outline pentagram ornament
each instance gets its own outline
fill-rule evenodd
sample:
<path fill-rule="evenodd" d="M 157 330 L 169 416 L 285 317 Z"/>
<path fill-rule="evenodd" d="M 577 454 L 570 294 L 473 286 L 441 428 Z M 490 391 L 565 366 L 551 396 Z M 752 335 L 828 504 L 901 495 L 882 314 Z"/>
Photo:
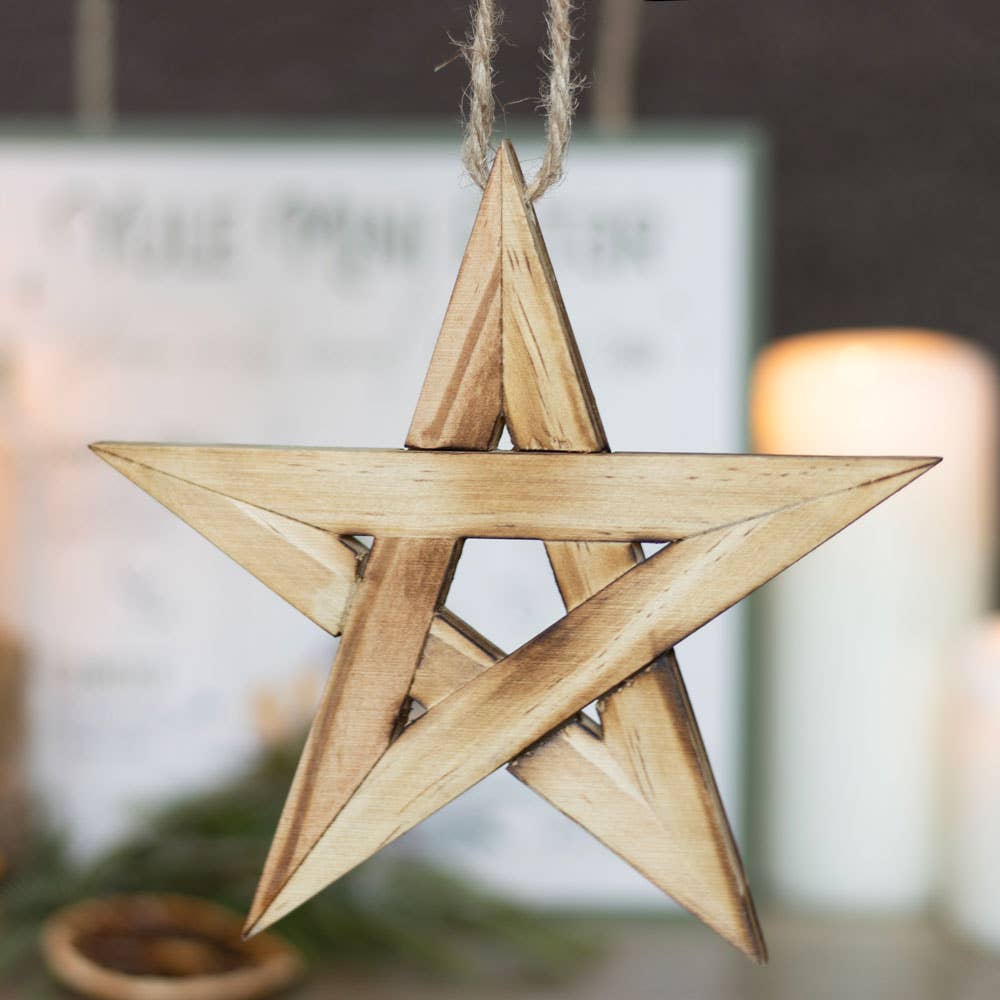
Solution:
<path fill-rule="evenodd" d="M 746 954 L 763 962 L 766 952 L 752 897 L 671 647 L 931 467 L 932 458 L 611 454 L 513 148 L 504 141 L 496 157 L 405 444 L 402 451 L 101 443 L 93 450 L 328 632 L 343 637 L 246 921 L 248 933 L 264 929 L 502 765 Z M 443 606 L 466 537 L 543 539 L 568 614 L 508 656 Z M 639 541 L 671 543 L 644 562 Z M 494 451 L 505 425 L 515 451 Z M 580 712 L 599 698 L 600 725 Z M 374 536 L 369 550 L 353 536 Z"/>

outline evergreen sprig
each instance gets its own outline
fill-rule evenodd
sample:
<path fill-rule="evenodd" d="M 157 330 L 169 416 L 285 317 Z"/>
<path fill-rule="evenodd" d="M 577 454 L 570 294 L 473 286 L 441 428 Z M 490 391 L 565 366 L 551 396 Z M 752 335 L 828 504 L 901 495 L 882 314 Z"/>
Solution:
<path fill-rule="evenodd" d="M 314 967 L 394 967 L 434 976 L 469 977 L 499 970 L 523 978 L 551 980 L 566 976 L 594 951 L 594 942 L 584 926 L 512 902 L 429 863 L 392 853 L 369 860 L 284 919 L 278 931 L 301 949 Z M 62 841 L 44 828 L 37 829 L 12 872 L 0 886 L 0 975 L 6 977 L 39 970 L 37 943 L 40 924 L 58 908 L 90 897 L 133 892 L 163 892 L 200 896 L 244 911 L 251 899 L 296 763 L 299 744 L 268 749 L 248 771 L 213 791 L 180 800 L 149 815 L 143 828 L 108 853 L 83 867 L 73 865 Z"/>

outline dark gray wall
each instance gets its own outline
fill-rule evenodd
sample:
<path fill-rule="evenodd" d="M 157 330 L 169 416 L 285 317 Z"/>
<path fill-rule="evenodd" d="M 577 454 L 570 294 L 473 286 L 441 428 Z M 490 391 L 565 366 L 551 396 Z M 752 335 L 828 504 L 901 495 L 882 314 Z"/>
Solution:
<path fill-rule="evenodd" d="M 0 115 L 58 115 L 67 113 L 69 105 L 71 61 L 71 23 L 72 5 L 66 0 L 42 2 L 35 0 L 0 0 Z"/>
<path fill-rule="evenodd" d="M 645 3 L 637 102 L 642 116 L 752 118 L 771 134 L 775 161 L 773 315 L 776 333 L 841 324 L 921 324 L 952 328 L 1000 346 L 1000 182 L 1000 8 L 994 0 L 682 0 Z M 452 52 L 446 35 L 465 32 L 467 0 L 425 0 L 420 4 L 365 0 L 177 0 L 156 4 L 127 0 L 120 4 L 118 100 L 124 114 L 202 116 L 455 115 L 464 75 L 460 63 L 432 72 Z M 68 114 L 71 106 L 69 60 L 72 5 L 68 0 L 0 0 L 0 114 Z M 500 98 L 510 102 L 536 94 L 539 44 L 543 37 L 542 0 L 506 0 L 508 48 L 500 56 Z M 595 3 L 588 0 L 581 12 L 581 70 L 590 71 Z M 511 105 L 510 114 L 525 114 L 532 104 Z"/>

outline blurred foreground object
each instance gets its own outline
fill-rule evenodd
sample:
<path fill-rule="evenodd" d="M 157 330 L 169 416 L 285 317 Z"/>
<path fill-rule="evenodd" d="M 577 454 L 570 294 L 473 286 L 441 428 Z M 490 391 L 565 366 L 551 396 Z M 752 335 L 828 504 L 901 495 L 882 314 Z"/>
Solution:
<path fill-rule="evenodd" d="M 937 724 L 944 672 L 964 631 L 989 605 L 993 569 L 997 428 L 997 374 L 991 359 L 976 346 L 947 334 L 915 330 L 846 330 L 811 334 L 779 342 L 761 354 L 753 376 L 751 409 L 753 444 L 757 451 L 804 454 L 938 454 L 945 459 L 920 490 L 894 499 L 768 586 L 761 599 L 759 658 L 763 688 L 761 719 L 765 784 L 762 834 L 766 875 L 783 900 L 806 905 L 885 910 L 917 908 L 928 900 L 936 873 L 935 841 L 939 785 Z"/>
<path fill-rule="evenodd" d="M 509 901 L 397 851 L 360 867 L 284 921 L 281 934 L 300 949 L 315 971 L 394 969 L 425 976 L 465 978 L 500 966 L 508 980 L 557 980 L 576 973 L 595 950 L 589 930 Z M 57 909 L 95 897 L 151 892 L 204 897 L 241 912 L 247 907 L 303 742 L 301 737 L 270 749 L 247 771 L 211 792 L 180 801 L 148 817 L 148 828 L 84 867 L 75 865 L 65 847 L 43 829 L 34 830 L 25 855 L 8 881 L 0 883 L 0 983 L 15 982 L 26 991 L 39 972 L 36 948 L 41 927 Z"/>
<path fill-rule="evenodd" d="M 26 807 L 24 773 L 26 733 L 24 696 L 25 688 L 25 662 L 22 649 L 5 633 L 0 629 L 0 880 L 1 882 L 16 853 L 22 837 Z"/>
<path fill-rule="evenodd" d="M 283 990 L 303 975 L 304 966 L 300 953 L 271 933 L 246 941 L 241 938 L 242 917 L 220 906 L 189 897 L 165 895 L 135 895 L 88 901 L 61 910 L 44 925 L 43 948 L 49 969 L 62 983 L 95 1000 L 232 1000 L 252 1000 Z"/>
<path fill-rule="evenodd" d="M 976 628 L 955 659 L 955 668 L 950 678 L 949 715 L 947 730 L 947 780 L 946 841 L 948 852 L 944 899 L 948 915 L 957 929 L 976 942 L 1000 950 L 1000 616 L 994 615 Z"/>

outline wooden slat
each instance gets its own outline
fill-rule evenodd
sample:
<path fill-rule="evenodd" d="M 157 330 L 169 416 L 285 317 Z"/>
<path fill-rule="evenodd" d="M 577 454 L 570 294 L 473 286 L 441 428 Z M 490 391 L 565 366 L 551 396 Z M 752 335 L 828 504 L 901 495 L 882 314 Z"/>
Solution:
<path fill-rule="evenodd" d="M 431 708 L 481 671 L 504 657 L 503 652 L 456 616 L 442 608 L 432 623 L 421 661 L 410 692 L 412 697 L 425 708 Z"/>
<path fill-rule="evenodd" d="M 657 817 L 662 830 L 670 834 L 660 838 L 659 849 L 669 855 L 659 859 L 658 876 L 669 873 L 671 895 L 709 925 L 761 962 L 767 957 L 763 937 L 742 866 L 697 728 L 685 686 L 671 653 L 598 702 L 605 745 L 627 773 Z M 631 840 L 634 832 L 627 826 L 619 826 L 616 841 Z M 549 751 L 543 745 L 538 756 L 541 761 Z"/>
<path fill-rule="evenodd" d="M 378 537 L 487 537 L 556 540 L 676 540 L 878 479 L 934 464 L 935 459 L 821 457 L 678 455 L 626 453 L 598 454 L 440 452 L 349 449 L 301 449 L 104 443 L 92 447 L 103 456 L 117 456 L 243 502 L 340 535 L 370 535 Z"/>
<path fill-rule="evenodd" d="M 628 573 L 512 655 L 480 673 L 407 727 L 387 750 L 255 926 L 255 931 L 266 927 L 509 760 L 634 671 L 634 664 L 650 661 L 923 472 L 923 467 L 811 502 L 788 507 L 743 524 L 717 529 L 673 544 Z"/>
<path fill-rule="evenodd" d="M 510 766 L 511 773 L 560 809 L 655 884 L 662 886 L 666 878 L 672 898 L 757 962 L 766 961 L 766 948 L 749 897 L 732 892 L 732 883 L 700 881 L 692 876 L 692 870 L 725 872 L 732 867 L 701 856 L 706 851 L 704 838 L 715 830 L 711 824 L 700 830 L 692 821 L 668 829 L 634 783 L 633 778 L 607 750 L 602 741 L 579 725 L 563 727 L 538 746 L 519 756 Z M 740 906 L 744 899 L 748 907 L 741 915 Z M 715 836 L 708 836 L 708 843 L 715 846 Z"/>
<path fill-rule="evenodd" d="M 344 611 L 355 588 L 367 549 L 348 539 L 205 489 L 96 447 L 95 451 L 107 462 L 200 533 L 285 600 L 332 635 L 341 634 Z"/>
<path fill-rule="evenodd" d="M 594 398 L 574 339 L 555 277 L 532 209 L 525 199 L 523 177 L 510 143 L 504 141 L 496 157 L 503 177 L 503 382 L 505 421 L 515 448 L 527 450 L 594 452 L 607 450 L 607 442 Z"/>
<path fill-rule="evenodd" d="M 501 284 L 500 260 L 501 216 L 500 208 L 501 176 L 494 170 L 486 187 L 405 444 L 413 448 L 490 448 L 500 435 L 502 402 L 501 377 Z"/>
<path fill-rule="evenodd" d="M 364 576 L 349 606 L 344 634 L 277 828 L 247 921 L 251 925 L 259 918 L 388 747 L 405 720 L 404 706 L 440 595 L 453 570 L 457 546 L 451 540 L 376 539 L 366 564 Z"/>

